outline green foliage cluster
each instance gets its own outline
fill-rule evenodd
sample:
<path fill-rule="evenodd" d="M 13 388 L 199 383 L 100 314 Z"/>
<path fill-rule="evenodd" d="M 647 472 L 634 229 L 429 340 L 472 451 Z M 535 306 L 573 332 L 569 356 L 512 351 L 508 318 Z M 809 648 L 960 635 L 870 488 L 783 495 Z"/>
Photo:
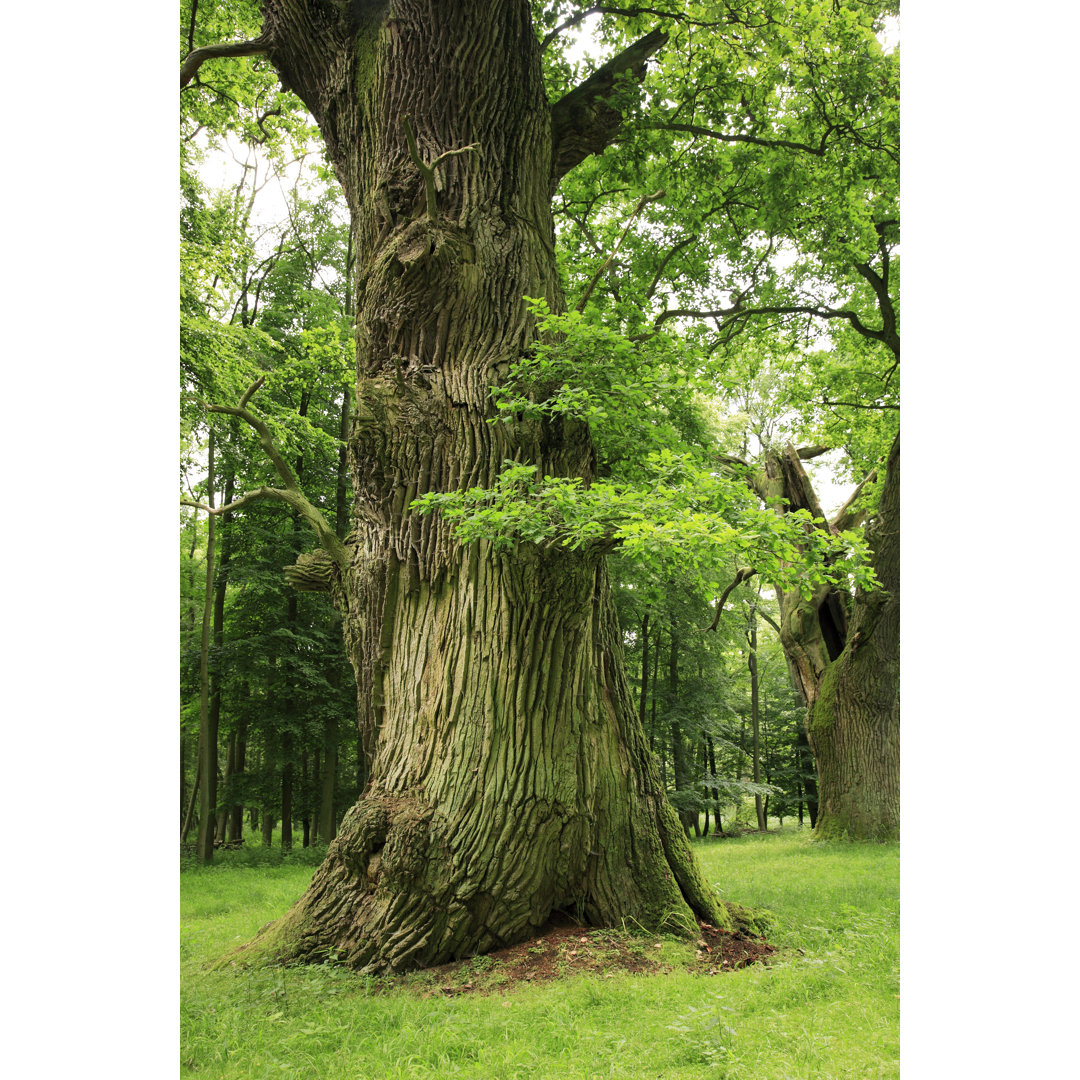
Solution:
<path fill-rule="evenodd" d="M 422 514 L 439 510 L 464 544 L 485 538 L 498 550 L 510 550 L 517 542 L 577 549 L 589 544 L 620 548 L 626 556 L 654 564 L 660 573 L 693 573 L 704 591 L 719 594 L 726 565 L 754 566 L 765 579 L 808 595 L 823 584 L 869 588 L 875 584 L 862 538 L 851 531 L 836 535 L 815 525 L 806 510 L 780 515 L 760 506 L 741 480 L 701 466 L 709 458 L 707 425 L 697 395 L 707 380 L 694 370 L 694 354 L 673 339 L 658 335 L 639 343 L 578 312 L 554 315 L 543 300 L 530 300 L 541 337 L 530 353 L 511 368 L 506 381 L 491 392 L 498 412 L 492 423 L 529 419 L 551 422 L 569 419 L 587 424 L 610 479 L 541 476 L 532 465 L 507 462 L 494 487 L 424 494 L 411 505 Z"/>
<path fill-rule="evenodd" d="M 635 342 L 602 321 L 595 310 L 553 313 L 544 299 L 526 298 L 526 303 L 536 322 L 538 339 L 525 356 L 512 366 L 505 381 L 493 389 L 492 398 L 502 422 L 567 417 L 588 424 L 597 448 L 601 472 L 629 479 L 638 469 L 643 455 L 687 443 L 700 445 L 706 437 L 694 396 L 708 388 L 704 379 L 695 372 L 696 359 L 679 339 L 660 334 Z"/>
<path fill-rule="evenodd" d="M 618 545 L 627 557 L 654 564 L 664 573 L 689 571 L 702 576 L 704 587 L 715 594 L 722 590 L 717 571 L 730 560 L 756 567 L 769 581 L 810 594 L 824 584 L 872 586 L 875 581 L 863 539 L 852 531 L 835 535 L 814 526 L 810 512 L 802 510 L 780 516 L 756 504 L 741 484 L 696 468 L 689 457 L 665 449 L 648 454 L 639 466 L 647 487 L 598 480 L 586 485 L 580 477 L 539 476 L 535 466 L 506 462 L 493 488 L 425 494 L 411 505 L 422 514 L 438 509 L 447 520 L 454 521 L 457 538 L 464 543 L 487 539 L 495 550 L 511 550 L 518 542 L 577 549 L 587 544 Z"/>

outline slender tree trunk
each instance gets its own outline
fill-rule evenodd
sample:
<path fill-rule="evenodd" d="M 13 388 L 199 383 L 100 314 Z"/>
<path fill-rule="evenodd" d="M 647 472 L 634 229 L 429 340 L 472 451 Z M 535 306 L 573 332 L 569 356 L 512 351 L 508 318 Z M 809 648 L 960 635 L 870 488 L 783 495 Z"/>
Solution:
<path fill-rule="evenodd" d="M 272 837 L 275 824 L 275 818 L 270 812 L 263 810 L 261 817 L 261 833 L 263 846 L 268 847 L 272 847 Z"/>
<path fill-rule="evenodd" d="M 710 735 L 706 735 L 708 750 L 709 770 L 714 783 L 711 789 L 714 805 L 714 812 L 715 828 L 718 835 L 723 835 L 719 789 L 715 785 L 716 775 L 716 765 L 714 744 Z"/>
<path fill-rule="evenodd" d="M 209 728 L 215 751 L 215 769 L 222 700 L 221 660 L 224 635 L 224 609 L 232 544 L 232 537 L 228 525 L 231 514 L 222 514 L 223 531 L 220 555 L 215 575 L 212 620 L 213 657 L 209 667 Z M 214 810 L 215 832 L 214 839 L 220 842 L 224 840 L 226 817 L 225 808 L 217 805 L 218 788 L 215 780 L 214 791 Z M 232 501 L 235 491 L 235 474 L 231 468 L 226 475 L 223 499 L 226 506 Z M 225 777 L 227 783 L 231 770 L 227 763 Z"/>
<path fill-rule="evenodd" d="M 704 817 L 702 835 L 707 838 L 710 830 L 710 809 L 708 801 L 709 785 L 709 769 L 708 746 L 703 732 L 700 743 L 702 787 L 705 796 Z"/>
<path fill-rule="evenodd" d="M 639 721 L 643 731 L 645 730 L 646 712 L 649 684 L 648 674 L 649 654 L 649 644 L 648 635 L 649 615 L 646 611 L 642 618 L 641 629 L 642 650 L 641 671 L 641 687 L 639 699 Z"/>
<path fill-rule="evenodd" d="M 296 0 L 266 0 L 271 59 L 319 121 L 353 215 L 357 258 L 357 412 L 349 451 L 356 505 L 352 563 L 331 582 L 357 679 L 361 735 L 372 762 L 365 796 L 346 814 L 304 898 L 251 946 L 284 958 L 323 959 L 331 950 L 355 969 L 384 972 L 431 965 L 518 942 L 538 933 L 556 911 L 571 912 L 592 925 L 619 925 L 623 919 L 695 932 L 695 916 L 731 928 L 733 917 L 704 881 L 651 761 L 624 672 L 621 637 L 601 552 L 541 549 L 523 542 L 510 552 L 457 544 L 447 521 L 411 511 L 412 500 L 426 492 L 492 485 L 506 459 L 533 462 L 543 474 L 591 478 L 596 460 L 587 428 L 567 418 L 491 423 L 490 389 L 534 338 L 534 326 L 522 297 L 542 297 L 561 310 L 549 203 L 568 145 L 555 149 L 528 0 L 493 0 L 437 5 L 421 0 L 343 6 L 316 22 Z M 477 144 L 433 169 L 424 163 Z M 416 137 L 410 149 L 404 116 Z"/>
<path fill-rule="evenodd" d="M 311 834 L 313 843 L 318 841 L 318 827 L 319 815 L 318 796 L 319 788 L 317 782 L 322 777 L 322 755 L 321 748 L 315 748 L 310 778 L 307 774 L 307 767 L 306 760 L 304 765 L 305 779 L 305 790 L 312 793 L 311 798 L 305 801 L 305 813 L 312 827 Z"/>
<path fill-rule="evenodd" d="M 291 850 L 293 842 L 293 776 L 294 768 L 292 759 L 293 747 L 293 738 L 291 732 L 286 731 L 282 737 L 282 745 L 283 763 L 281 775 L 281 821 L 280 844 L 283 851 Z"/>
<path fill-rule="evenodd" d="M 188 553 L 188 603 L 182 618 L 181 635 L 183 641 L 187 635 L 194 636 L 196 621 L 196 606 L 194 602 L 196 582 L 195 557 L 198 540 L 198 524 L 196 515 L 191 522 L 191 541 Z M 189 804 L 186 769 L 189 742 L 182 731 L 180 757 L 181 791 L 180 809 L 181 817 L 181 842 L 185 842 L 191 821 L 194 803 Z M 195 779 L 191 794 L 192 800 L 198 785 L 199 755 L 196 748 Z"/>
<path fill-rule="evenodd" d="M 226 761 L 222 787 L 224 793 L 228 792 L 232 783 L 235 766 L 236 742 L 236 735 L 234 731 L 229 735 L 226 747 Z M 223 802 L 218 809 L 215 839 L 217 843 L 224 843 L 226 839 L 226 832 L 231 809 Z"/>
<path fill-rule="evenodd" d="M 805 727 L 801 725 L 798 732 L 797 746 L 800 762 L 800 771 L 811 828 L 815 828 L 818 812 L 818 790 L 816 778 L 816 762 L 808 738 Z"/>
<path fill-rule="evenodd" d="M 197 840 L 198 859 L 205 864 L 212 864 L 217 787 L 217 732 L 210 706 L 210 686 L 209 655 L 214 588 L 216 529 L 214 514 L 208 515 L 208 532 L 206 562 L 206 576 L 200 660 L 200 777 L 199 829 Z M 207 491 L 207 506 L 214 508 L 214 433 L 212 428 L 209 435 Z"/>
<path fill-rule="evenodd" d="M 186 842 L 193 819 L 199 788 L 199 775 L 197 771 L 191 791 L 187 807 L 182 826 L 180 839 L 181 843 Z"/>
<path fill-rule="evenodd" d="M 181 817 L 181 824 L 182 826 L 187 800 L 186 756 L 187 752 L 187 741 L 185 736 L 181 732 L 180 743 L 180 805 L 179 810 Z"/>
<path fill-rule="evenodd" d="M 856 593 L 851 629 L 841 654 L 827 666 L 809 715 L 808 734 L 817 761 L 821 798 L 815 836 L 887 840 L 899 837 L 899 450 L 899 436 L 890 451 L 879 513 L 867 530 L 875 571 L 883 589 Z"/>
<path fill-rule="evenodd" d="M 740 714 L 740 723 L 739 738 L 738 742 L 739 750 L 736 767 L 736 781 L 743 780 L 743 774 L 747 761 L 751 756 L 746 747 L 746 719 L 745 715 Z"/>
<path fill-rule="evenodd" d="M 759 686 L 757 656 L 757 626 L 755 610 L 751 608 L 749 625 L 747 631 L 749 649 L 748 664 L 751 680 L 752 769 L 753 783 L 761 784 L 760 763 L 760 727 Z M 758 831 L 767 832 L 767 822 L 761 794 L 755 793 L 754 799 Z"/>
<path fill-rule="evenodd" d="M 325 721 L 324 734 L 324 746 L 319 805 L 318 829 L 317 834 L 320 842 L 329 843 L 336 835 L 334 804 L 338 756 L 338 733 L 336 717 L 332 715 Z"/>
<path fill-rule="evenodd" d="M 676 718 L 671 720 L 670 727 L 674 780 L 676 793 L 684 791 L 690 786 L 691 768 L 688 759 L 686 742 L 683 735 L 678 717 L 678 670 L 679 642 L 677 634 L 672 628 L 669 651 L 668 668 L 668 688 L 671 705 Z M 692 815 L 687 809 L 681 809 L 678 814 L 685 834 L 689 837 L 692 818 L 696 822 L 696 813 Z"/>
<path fill-rule="evenodd" d="M 660 634 L 657 633 L 653 649 L 653 667 L 651 683 L 652 690 L 651 697 L 650 729 L 654 740 L 657 729 L 657 690 L 660 652 Z M 667 758 L 665 739 L 661 738 L 659 748 L 659 764 L 662 787 L 667 788 L 667 770 L 666 766 Z"/>
<path fill-rule="evenodd" d="M 247 722 L 245 717 L 239 721 L 236 733 L 234 768 L 235 775 L 240 776 L 246 771 L 246 744 Z M 228 841 L 236 843 L 243 842 L 243 804 L 237 800 L 231 807 L 229 820 Z"/>

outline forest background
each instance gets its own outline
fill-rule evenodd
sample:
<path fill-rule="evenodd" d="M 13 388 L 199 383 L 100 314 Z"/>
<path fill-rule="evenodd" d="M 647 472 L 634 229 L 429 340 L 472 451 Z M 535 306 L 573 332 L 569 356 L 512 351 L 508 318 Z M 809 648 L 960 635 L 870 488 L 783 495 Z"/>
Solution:
<path fill-rule="evenodd" d="M 1065 921 L 1074 819 L 1067 764 L 1077 759 L 1069 674 L 1069 596 L 1045 596 L 1054 577 L 1068 590 L 1072 516 L 1059 484 L 1072 452 L 1076 225 L 1071 72 L 1078 14 L 1064 4 L 1041 5 L 1028 22 L 1000 4 L 948 8 L 922 0 L 904 6 L 905 385 L 904 575 L 904 1056 L 912 1076 L 1059 1074 L 1069 1000 L 1059 980 L 1077 963 L 1075 939 Z M 99 1059 L 113 1077 L 147 1075 L 147 1064 L 176 1058 L 176 868 L 172 834 L 175 761 L 175 278 L 174 11 L 122 3 L 109 10 L 64 8 L 45 49 L 26 49 L 8 70 L 11 108 L 4 279 L 9 325 L 4 459 L 14 479 L 4 535 L 13 588 L 6 655 L 10 829 L 7 905 L 16 928 L 6 966 L 18 1000 L 9 1009 L 9 1062 L 34 1061 L 38 1075 L 68 1075 Z M 44 33 L 30 10 L 13 14 L 10 41 L 38 42 Z"/>

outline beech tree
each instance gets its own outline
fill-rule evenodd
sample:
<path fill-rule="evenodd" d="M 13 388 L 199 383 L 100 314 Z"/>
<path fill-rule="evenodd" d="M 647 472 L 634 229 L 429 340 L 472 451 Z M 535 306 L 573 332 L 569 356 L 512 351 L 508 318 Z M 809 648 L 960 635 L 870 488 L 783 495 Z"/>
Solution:
<path fill-rule="evenodd" d="M 721 901 L 702 877 L 657 775 L 624 673 L 621 641 L 604 556 L 613 538 L 603 530 L 560 543 L 541 533 L 460 541 L 449 514 L 422 512 L 424 497 L 470 490 L 505 491 L 506 462 L 584 490 L 597 478 L 597 453 L 588 424 L 570 410 L 496 414 L 491 394 L 537 340 L 538 302 L 556 314 L 566 307 L 557 261 L 551 204 L 562 177 L 616 140 L 634 97 L 632 86 L 669 37 L 658 25 L 635 38 L 579 84 L 549 100 L 534 13 L 551 26 L 560 14 L 520 0 L 352 0 L 263 0 L 261 32 L 252 41 L 195 48 L 182 64 L 182 86 L 209 60 L 263 54 L 315 117 L 350 210 L 356 263 L 356 403 L 348 443 L 355 528 L 342 542 L 305 496 L 252 402 L 253 384 L 237 406 L 215 406 L 256 430 L 284 486 L 254 493 L 285 500 L 313 526 L 323 544 L 289 571 L 294 585 L 330 595 L 342 616 L 347 650 L 356 675 L 360 732 L 372 760 L 370 778 L 302 899 L 251 944 L 252 954 L 288 959 L 336 958 L 368 972 L 420 967 L 508 945 L 536 934 L 560 911 L 597 926 L 623 921 L 691 932 L 697 919 L 730 929 L 743 914 Z"/>

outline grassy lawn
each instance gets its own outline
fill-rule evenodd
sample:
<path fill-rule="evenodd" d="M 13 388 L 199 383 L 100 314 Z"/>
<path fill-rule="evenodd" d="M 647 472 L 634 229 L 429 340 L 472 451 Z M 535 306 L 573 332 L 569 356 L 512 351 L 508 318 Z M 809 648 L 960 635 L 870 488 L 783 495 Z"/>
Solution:
<path fill-rule="evenodd" d="M 770 942 L 779 948 L 771 963 L 713 976 L 689 971 L 694 947 L 666 938 L 660 954 L 671 972 L 658 975 L 572 975 L 544 984 L 499 986 L 496 972 L 485 993 L 424 996 L 425 976 L 389 984 L 330 967 L 208 972 L 204 965 L 245 940 L 299 896 L 314 870 L 301 859 L 260 861 L 259 852 L 227 853 L 212 869 L 188 868 L 181 874 L 182 1075 L 230 1078 L 286 1077 L 313 1080 L 464 1077 L 479 1080 L 592 1080 L 600 1077 L 775 1080 L 869 1080 L 899 1076 L 899 845 L 816 844 L 790 826 L 781 832 L 696 844 L 705 873 L 726 898 L 774 912 Z"/>

